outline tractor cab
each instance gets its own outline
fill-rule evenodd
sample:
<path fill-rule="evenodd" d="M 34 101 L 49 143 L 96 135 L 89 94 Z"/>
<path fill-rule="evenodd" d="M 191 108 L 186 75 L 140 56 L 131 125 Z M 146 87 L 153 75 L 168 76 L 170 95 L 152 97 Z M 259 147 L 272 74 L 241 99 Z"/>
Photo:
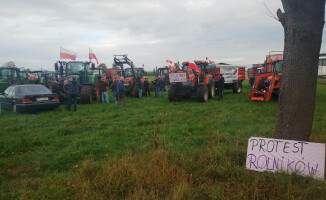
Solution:
<path fill-rule="evenodd" d="M 0 67 L 0 93 L 2 93 L 11 85 L 21 84 L 20 83 L 20 73 L 19 68 L 15 67 Z"/>

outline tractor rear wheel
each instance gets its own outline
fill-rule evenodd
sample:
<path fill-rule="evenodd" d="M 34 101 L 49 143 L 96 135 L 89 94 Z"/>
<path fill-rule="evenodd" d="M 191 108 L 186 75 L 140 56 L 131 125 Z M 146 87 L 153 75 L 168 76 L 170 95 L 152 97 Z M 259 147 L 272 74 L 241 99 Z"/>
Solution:
<path fill-rule="evenodd" d="M 93 94 L 92 87 L 90 86 L 84 86 L 81 90 L 80 96 L 81 98 L 81 102 L 87 104 L 87 103 L 91 104 L 93 101 Z"/>
<path fill-rule="evenodd" d="M 200 102 L 207 102 L 208 98 L 208 89 L 207 85 L 201 85 L 197 87 L 197 100 Z"/>
<path fill-rule="evenodd" d="M 241 93 L 242 91 L 242 83 L 240 82 L 236 82 L 238 83 L 234 83 L 233 88 L 233 93 Z"/>
<path fill-rule="evenodd" d="M 178 100 L 177 95 L 177 87 L 172 85 L 171 84 L 168 88 L 168 98 L 170 102 L 175 101 L 177 101 Z"/>
<path fill-rule="evenodd" d="M 138 98 L 139 96 L 139 92 L 138 85 L 134 85 L 134 87 L 132 93 L 133 96 Z"/>
<path fill-rule="evenodd" d="M 208 96 L 209 98 L 213 98 L 215 95 L 215 85 L 213 81 L 209 84 L 208 91 Z"/>

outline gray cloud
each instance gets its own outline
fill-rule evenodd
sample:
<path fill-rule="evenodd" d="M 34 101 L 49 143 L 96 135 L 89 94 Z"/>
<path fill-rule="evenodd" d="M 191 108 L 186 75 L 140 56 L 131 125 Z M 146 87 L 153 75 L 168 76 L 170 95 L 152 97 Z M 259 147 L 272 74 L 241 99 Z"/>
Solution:
<path fill-rule="evenodd" d="M 149 70 L 156 66 L 163 66 L 166 58 L 176 61 L 203 59 L 207 56 L 213 60 L 218 61 L 230 62 L 234 64 L 249 64 L 261 62 L 270 50 L 283 50 L 283 29 L 277 21 L 267 16 L 264 2 L 272 12 L 282 7 L 281 1 L 269 0 L 186 0 L 180 1 L 164 0 L 97 0 L 93 1 L 77 0 L 58 0 L 54 1 L 32 0 L 19 0 L 5 1 L 1 0 L 0 14 L 1 32 L 0 64 L 12 60 L 20 66 L 35 69 L 53 69 L 53 63 L 59 59 L 59 48 L 62 46 L 77 53 L 77 59 L 88 60 L 88 47 L 91 46 L 99 60 L 111 66 L 113 54 L 127 53 L 137 66 L 143 64 Z M 322 51 L 326 51 L 325 45 L 322 45 Z"/>

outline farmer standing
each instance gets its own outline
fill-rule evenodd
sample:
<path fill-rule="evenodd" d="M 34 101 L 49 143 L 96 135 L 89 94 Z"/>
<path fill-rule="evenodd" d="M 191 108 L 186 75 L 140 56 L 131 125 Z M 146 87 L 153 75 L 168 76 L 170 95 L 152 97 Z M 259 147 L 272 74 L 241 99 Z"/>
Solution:
<path fill-rule="evenodd" d="M 119 103 L 122 99 L 123 103 L 123 107 L 127 106 L 126 105 L 125 89 L 124 84 L 124 77 L 120 77 L 120 81 L 118 83 L 117 88 L 118 100 L 116 106 L 118 107 L 119 105 Z"/>
<path fill-rule="evenodd" d="M 102 103 L 106 102 L 105 101 L 106 98 L 106 101 L 109 105 L 109 100 L 107 88 L 108 87 L 108 83 L 102 79 L 100 83 L 101 89 L 101 95 Z"/>
<path fill-rule="evenodd" d="M 139 98 L 140 100 L 142 97 L 143 89 L 143 85 L 140 78 L 138 81 Z"/>
<path fill-rule="evenodd" d="M 74 105 L 74 111 L 78 110 L 77 109 L 77 97 L 81 88 L 82 88 L 82 85 L 76 82 L 76 78 L 75 77 L 71 77 L 73 78 L 70 78 L 70 82 L 67 83 L 63 86 L 67 89 L 69 97 L 68 96 L 67 105 L 67 110 L 70 111 L 71 109 L 71 104 L 73 101 Z"/>
<path fill-rule="evenodd" d="M 113 79 L 112 87 L 112 91 L 115 103 L 117 103 L 117 87 L 118 81 L 116 77 Z"/>
<path fill-rule="evenodd" d="M 165 81 L 162 77 L 161 75 L 158 81 L 159 83 L 159 90 L 162 94 L 162 98 L 163 97 L 163 93 L 166 82 Z"/>
<path fill-rule="evenodd" d="M 159 78 L 160 77 L 156 76 L 155 83 L 155 97 L 158 98 L 159 96 Z"/>
<path fill-rule="evenodd" d="M 225 81 L 223 76 L 221 73 L 220 78 L 218 82 L 218 101 L 223 100 L 223 96 L 224 84 Z"/>

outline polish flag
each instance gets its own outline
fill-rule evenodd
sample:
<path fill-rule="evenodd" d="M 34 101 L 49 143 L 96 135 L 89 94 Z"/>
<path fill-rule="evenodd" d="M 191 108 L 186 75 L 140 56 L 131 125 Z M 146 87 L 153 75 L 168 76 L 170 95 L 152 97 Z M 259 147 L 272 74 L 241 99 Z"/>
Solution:
<path fill-rule="evenodd" d="M 94 53 L 90 47 L 89 48 L 89 59 L 92 60 L 90 59 L 95 59 L 97 62 L 98 65 L 99 63 Z"/>
<path fill-rule="evenodd" d="M 169 67 L 169 71 L 172 71 L 173 68 L 170 64 Z"/>
<path fill-rule="evenodd" d="M 168 63 L 172 64 L 173 62 L 170 60 L 166 60 L 166 63 Z"/>
<path fill-rule="evenodd" d="M 76 54 L 68 50 L 61 47 L 60 48 L 60 59 L 68 59 L 75 60 L 76 58 Z"/>
<path fill-rule="evenodd" d="M 204 74 L 203 73 L 197 65 L 193 63 L 188 63 L 188 69 L 192 69 L 200 72 L 200 74 Z"/>
<path fill-rule="evenodd" d="M 260 68 L 261 68 L 261 65 L 259 63 L 257 67 Z"/>

